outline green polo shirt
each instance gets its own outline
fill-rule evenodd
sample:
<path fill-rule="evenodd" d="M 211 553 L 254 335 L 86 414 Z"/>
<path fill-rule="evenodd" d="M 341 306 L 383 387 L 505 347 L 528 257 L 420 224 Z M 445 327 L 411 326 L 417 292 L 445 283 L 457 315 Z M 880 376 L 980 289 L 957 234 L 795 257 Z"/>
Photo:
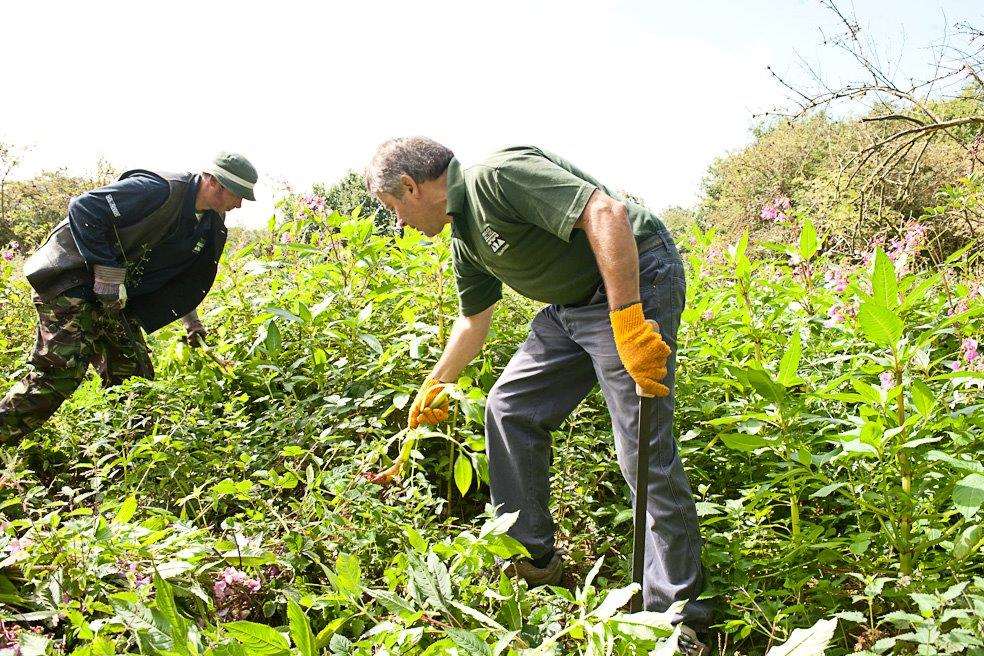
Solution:
<path fill-rule="evenodd" d="M 452 216 L 452 252 L 462 316 L 471 316 L 484 310 L 501 298 L 503 282 L 525 297 L 546 303 L 569 304 L 587 300 L 602 280 L 585 232 L 573 229 L 593 191 L 598 189 L 626 204 L 630 223 L 638 243 L 663 229 L 660 220 L 644 207 L 631 202 L 562 158 L 533 146 L 513 146 L 497 152 L 478 164 L 462 170 L 457 159 L 452 159 L 447 170 L 447 213 Z"/>

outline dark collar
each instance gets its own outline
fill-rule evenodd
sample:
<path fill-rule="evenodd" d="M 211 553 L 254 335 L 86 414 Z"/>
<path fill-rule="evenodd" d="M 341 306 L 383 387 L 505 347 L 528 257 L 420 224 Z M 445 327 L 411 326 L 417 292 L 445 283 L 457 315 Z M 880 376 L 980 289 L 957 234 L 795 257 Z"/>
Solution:
<path fill-rule="evenodd" d="M 186 218 L 194 218 L 196 213 L 196 204 L 197 194 L 202 176 L 195 174 L 188 185 L 182 208 L 182 216 Z"/>
<path fill-rule="evenodd" d="M 455 216 L 463 213 L 466 205 L 466 199 L 465 186 L 460 164 L 456 158 L 452 158 L 448 165 L 446 183 L 446 213 L 450 215 Z"/>

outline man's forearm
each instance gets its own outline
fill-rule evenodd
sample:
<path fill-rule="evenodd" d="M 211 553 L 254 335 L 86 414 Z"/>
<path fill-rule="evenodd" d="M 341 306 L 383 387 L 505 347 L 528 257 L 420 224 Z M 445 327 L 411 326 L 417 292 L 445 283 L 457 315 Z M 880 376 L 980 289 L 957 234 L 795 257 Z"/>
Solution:
<path fill-rule="evenodd" d="M 196 308 L 192 310 L 181 318 L 182 323 L 187 330 L 194 327 L 199 327 L 202 325 Z"/>
<path fill-rule="evenodd" d="M 585 230 L 605 286 L 610 309 L 614 310 L 628 306 L 640 301 L 638 254 L 635 238 L 630 227 L 625 205 L 596 190 L 589 201 L 580 220 L 574 225 Z"/>
<path fill-rule="evenodd" d="M 477 314 L 470 317 L 459 317 L 454 324 L 447 344 L 441 357 L 431 373 L 431 378 L 446 382 L 454 382 L 463 370 L 479 353 L 488 334 L 494 309 L 494 305 Z"/>

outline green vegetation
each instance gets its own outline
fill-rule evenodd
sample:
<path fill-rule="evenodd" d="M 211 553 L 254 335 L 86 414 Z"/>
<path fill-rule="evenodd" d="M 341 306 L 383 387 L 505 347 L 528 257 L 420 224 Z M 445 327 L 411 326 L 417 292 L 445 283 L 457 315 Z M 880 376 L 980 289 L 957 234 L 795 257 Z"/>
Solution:
<path fill-rule="evenodd" d="M 670 635 L 661 615 L 627 616 L 631 517 L 602 399 L 594 393 L 555 435 L 554 514 L 572 564 L 569 588 L 529 590 L 502 575 L 498 561 L 522 550 L 504 533 L 509 517 L 490 522 L 481 409 L 485 393 L 526 330 L 534 305 L 510 295 L 498 314 L 487 348 L 458 383 L 447 429 L 422 433 L 401 482 L 382 489 L 364 477 L 393 463 L 409 398 L 439 352 L 457 310 L 446 240 L 378 234 L 371 216 L 318 213 L 299 200 L 288 200 L 294 219 L 226 254 L 221 276 L 201 313 L 213 334 L 211 351 L 235 363 L 229 369 L 181 342 L 175 328 L 152 335 L 157 381 L 134 380 L 106 392 L 90 379 L 49 424 L 17 449 L 4 451 L 0 496 L 0 647 L 20 644 L 21 653 L 145 654 L 638 654 Z M 731 243 L 693 227 L 686 238 L 689 290 L 680 349 L 677 431 L 702 518 L 710 593 L 717 600 L 723 653 L 759 654 L 809 626 L 832 635 L 828 653 L 981 653 L 984 630 L 984 437 L 984 358 L 976 352 L 984 315 L 981 284 L 967 277 L 977 257 L 967 249 L 935 269 L 919 268 L 927 233 L 918 227 L 852 261 L 826 253 L 830 237 L 804 218 L 789 245 L 773 244 L 750 256 L 747 236 Z M 15 262 L 0 261 L 0 295 L 7 327 L 0 336 L 0 370 L 9 381 L 17 376 L 34 324 L 28 291 Z"/>

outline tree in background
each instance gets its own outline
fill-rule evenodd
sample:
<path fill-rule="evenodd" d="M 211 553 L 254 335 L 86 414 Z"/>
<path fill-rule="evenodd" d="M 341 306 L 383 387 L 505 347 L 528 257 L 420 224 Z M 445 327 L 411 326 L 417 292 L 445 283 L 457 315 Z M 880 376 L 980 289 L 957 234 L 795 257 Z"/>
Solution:
<path fill-rule="evenodd" d="M 824 44 L 847 54 L 856 65 L 857 77 L 845 83 L 828 83 L 821 72 L 807 65 L 809 82 L 800 85 L 774 73 L 775 79 L 790 92 L 789 107 L 766 114 L 748 148 L 715 160 L 706 178 L 698 218 L 733 238 L 748 230 L 757 241 L 780 239 L 795 225 L 798 214 L 809 215 L 830 237 L 828 246 L 849 254 L 874 238 L 901 239 L 917 226 L 926 233 L 930 255 L 939 258 L 978 238 L 984 225 L 984 210 L 980 192 L 981 168 L 984 158 L 984 33 L 966 23 L 956 25 L 956 34 L 933 52 L 932 73 L 923 79 L 901 81 L 902 75 L 883 64 L 874 44 L 863 39 L 857 19 L 845 13 L 832 0 L 820 0 L 840 24 L 843 32 L 825 38 Z M 848 110 L 861 119 L 838 119 Z"/>
<path fill-rule="evenodd" d="M 72 175 L 64 168 L 42 171 L 32 178 L 20 180 L 13 177 L 29 149 L 0 142 L 0 247 L 14 241 L 22 252 L 28 252 L 42 240 L 54 226 L 66 216 L 69 200 L 85 191 L 104 185 L 116 178 L 118 173 L 106 160 L 99 160 L 94 170 L 78 175 Z"/>

